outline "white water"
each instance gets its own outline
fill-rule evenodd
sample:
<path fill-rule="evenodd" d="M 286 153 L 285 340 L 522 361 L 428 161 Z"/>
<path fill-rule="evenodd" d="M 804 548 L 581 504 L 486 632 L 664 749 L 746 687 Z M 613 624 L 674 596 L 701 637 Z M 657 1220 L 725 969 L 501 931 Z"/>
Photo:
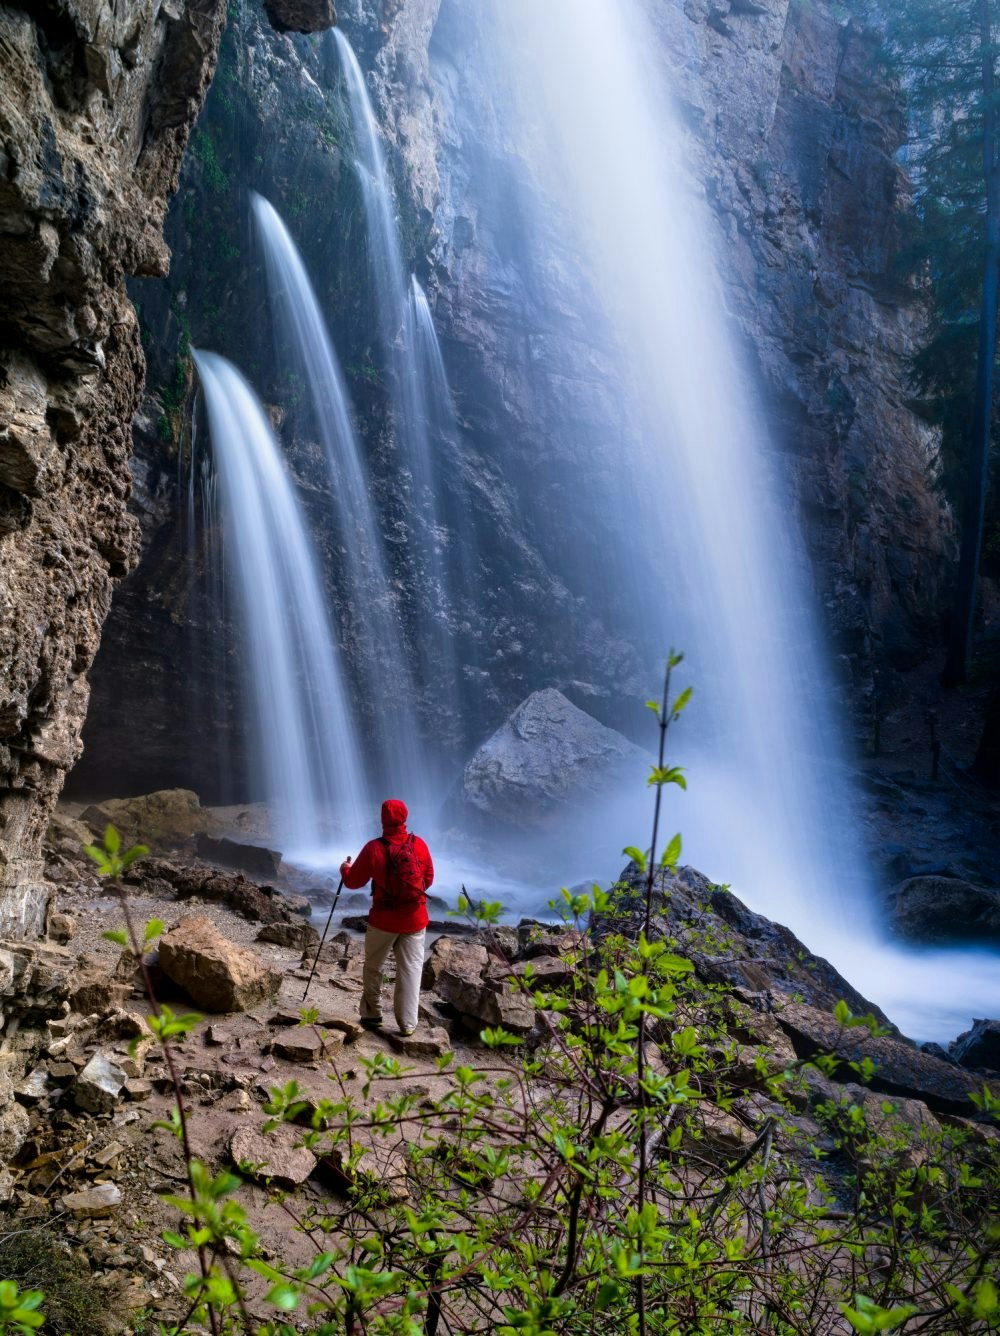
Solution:
<path fill-rule="evenodd" d="M 352 844 L 366 828 L 373 806 L 360 760 L 351 711 L 314 556 L 287 469 L 258 399 L 235 367 L 217 354 L 199 351 L 193 354 L 204 393 L 225 527 L 227 566 L 240 607 L 247 671 L 254 708 L 251 784 L 263 781 L 277 839 L 290 862 L 321 863 L 320 846 L 338 841 L 329 858 L 341 857 L 343 843 Z"/>
<path fill-rule="evenodd" d="M 443 687 L 443 694 L 454 697 L 457 671 L 453 643 L 447 627 L 450 601 L 448 561 L 438 510 L 441 485 L 436 465 L 433 423 L 452 414 L 449 390 L 432 321 L 429 330 L 434 348 L 428 348 L 429 311 L 424 294 L 413 276 L 407 276 L 403 263 L 393 190 L 381 146 L 378 125 L 361 68 L 349 41 L 338 27 L 329 32 L 336 49 L 354 129 L 357 171 L 366 216 L 368 253 L 379 333 L 388 370 L 393 422 L 412 488 L 408 508 L 410 526 L 411 594 L 419 609 L 425 632 L 417 646 L 424 685 Z M 436 352 L 441 374 L 430 376 L 423 358 Z"/>
<path fill-rule="evenodd" d="M 378 761 L 368 767 L 373 779 L 419 794 L 422 782 L 416 726 L 415 693 L 400 627 L 399 613 L 385 568 L 378 519 L 342 375 L 318 301 L 297 248 L 276 210 L 259 194 L 252 195 L 252 207 L 266 261 L 272 312 L 281 335 L 278 342 L 279 365 L 301 369 L 309 392 L 315 428 L 323 444 L 327 464 L 331 517 L 337 538 L 339 610 L 345 620 L 361 671 L 360 697 L 368 703 Z"/>
<path fill-rule="evenodd" d="M 535 180 L 526 211 L 555 209 L 617 340 L 634 432 L 617 486 L 602 499 L 616 517 L 621 538 L 660 579 L 618 596 L 630 603 L 635 641 L 663 655 L 671 642 L 689 651 L 683 678 L 697 687 L 690 718 L 671 743 L 673 759 L 689 765 L 691 793 L 669 790 L 668 826 L 685 834 L 685 860 L 733 887 L 755 907 L 793 928 L 812 950 L 831 959 L 851 981 L 919 1037 L 946 1037 L 973 1015 L 1000 1011 L 1000 976 L 995 959 L 963 952 L 912 953 L 880 939 L 841 747 L 841 732 L 809 587 L 805 553 L 759 412 L 735 349 L 711 249 L 714 221 L 683 160 L 683 132 L 656 61 L 659 46 L 636 0 L 600 5 L 578 0 L 493 0 L 484 58 L 474 75 L 510 119 L 504 124 Z M 658 695 L 652 673 L 647 694 Z"/>

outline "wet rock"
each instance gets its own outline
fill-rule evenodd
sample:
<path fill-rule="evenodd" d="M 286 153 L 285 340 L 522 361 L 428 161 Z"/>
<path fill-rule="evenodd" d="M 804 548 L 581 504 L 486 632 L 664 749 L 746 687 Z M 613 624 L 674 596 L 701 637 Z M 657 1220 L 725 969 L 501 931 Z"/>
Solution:
<path fill-rule="evenodd" d="M 125 846 L 136 843 L 168 845 L 187 841 L 206 828 L 208 817 L 202 808 L 198 796 L 191 790 L 177 788 L 158 791 L 132 798 L 107 800 L 86 808 L 81 818 L 98 836 L 102 835 L 107 825 L 111 824 L 118 830 Z"/>
<path fill-rule="evenodd" d="M 554 688 L 533 693 L 476 752 L 466 766 L 458 788 L 449 799 L 449 806 L 459 818 L 471 819 L 476 826 L 487 830 L 499 822 L 516 826 L 519 830 L 543 828 L 569 805 L 613 791 L 618 785 L 642 782 L 651 758 L 623 736 L 587 715 Z"/>
<path fill-rule="evenodd" d="M 226 838 L 215 838 L 202 834 L 197 839 L 197 851 L 200 857 L 234 870 L 243 872 L 252 877 L 271 878 L 278 874 L 281 863 L 281 853 L 263 846 L 246 844 Z"/>
<path fill-rule="evenodd" d="M 90 1188 L 66 1194 L 61 1199 L 62 1208 L 78 1219 L 101 1218 L 113 1215 L 121 1205 L 122 1198 L 120 1189 L 114 1183 L 102 1183 Z"/>
<path fill-rule="evenodd" d="M 107 1054 L 98 1051 L 87 1063 L 76 1079 L 71 1089 L 72 1099 L 80 1109 L 96 1114 L 113 1112 L 127 1078 L 126 1071 Z"/>
<path fill-rule="evenodd" d="M 166 977 L 186 991 L 196 1006 L 211 1012 L 230 1012 L 247 1010 L 274 995 L 280 987 L 281 975 L 250 950 L 227 941 L 207 916 L 189 915 L 171 927 L 159 942 L 159 963 Z"/>
<path fill-rule="evenodd" d="M 786 1001 L 776 1012 L 776 1018 L 791 1040 L 797 1055 L 808 1059 L 820 1053 L 831 1053 L 841 1060 L 842 1065 L 835 1075 L 843 1080 L 852 1080 L 853 1072 L 849 1064 L 861 1062 L 866 1056 L 875 1063 L 875 1073 L 869 1084 L 871 1089 L 888 1095 L 923 1101 L 933 1111 L 977 1116 L 969 1095 L 976 1085 L 975 1079 L 954 1064 L 944 1062 L 895 1035 L 872 1037 L 864 1027 L 843 1029 L 832 1015 L 802 1004 Z M 1000 1095 L 999 1081 L 995 1092 Z"/>
<path fill-rule="evenodd" d="M 990 1070 L 1000 1072 L 1000 1019 L 977 1019 L 970 1030 L 963 1033 L 951 1046 L 951 1057 L 965 1068 Z"/>
<path fill-rule="evenodd" d="M 337 23 L 337 15 L 333 0 L 265 0 L 265 9 L 269 21 L 274 29 L 281 33 L 288 32 L 313 33 L 332 28 Z"/>
<path fill-rule="evenodd" d="M 229 1142 L 229 1154 L 235 1165 L 260 1180 L 269 1181 L 279 1188 L 291 1190 L 308 1180 L 316 1165 L 316 1158 L 308 1148 L 296 1144 L 301 1135 L 289 1125 L 281 1125 L 267 1136 L 253 1126 L 239 1127 L 232 1135 Z"/>
<path fill-rule="evenodd" d="M 421 985 L 424 990 L 434 989 L 441 974 L 450 967 L 456 972 L 472 978 L 480 978 L 485 971 L 489 958 L 486 948 L 480 944 L 442 935 L 435 939 L 425 957 Z"/>
<path fill-rule="evenodd" d="M 908 940 L 926 943 L 967 942 L 1000 944 L 1000 889 L 980 885 L 954 877 L 940 876 L 916 876 L 903 882 L 890 893 L 887 905 L 892 922 L 899 934 Z"/>

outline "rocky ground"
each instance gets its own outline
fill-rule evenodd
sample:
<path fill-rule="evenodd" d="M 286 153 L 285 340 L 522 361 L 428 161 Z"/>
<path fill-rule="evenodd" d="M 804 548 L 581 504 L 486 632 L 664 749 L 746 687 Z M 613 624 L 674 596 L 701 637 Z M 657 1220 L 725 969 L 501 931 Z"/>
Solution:
<path fill-rule="evenodd" d="M 313 1101 L 330 1095 L 332 1081 L 361 1100 L 365 1061 L 383 1050 L 402 1057 L 407 1069 L 402 1085 L 432 1099 L 442 1080 L 435 1060 L 449 1050 L 470 1067 L 483 1064 L 478 1033 L 500 1023 L 531 1045 L 544 1042 L 545 1024 L 520 982 L 529 967 L 539 988 L 567 980 L 572 932 L 532 923 L 497 929 L 487 941 L 456 929 L 433 938 L 425 968 L 420 1027 L 408 1040 L 396 1034 L 388 1008 L 384 1033 L 367 1033 L 357 1022 L 363 946 L 359 933 L 340 928 L 324 946 L 307 1001 L 318 1013 L 315 1025 L 299 1025 L 303 994 L 318 941 L 305 903 L 242 873 L 210 865 L 190 852 L 203 819 L 187 795 L 152 795 L 114 813 L 124 828 L 159 814 L 157 850 L 127 872 L 122 888 L 134 924 L 160 918 L 168 929 L 146 955 L 156 994 L 179 1011 L 197 1008 L 204 1020 L 173 1047 L 177 1073 L 187 1107 L 193 1153 L 214 1170 L 254 1162 L 241 1199 L 270 1256 L 303 1261 L 311 1249 L 292 1218 L 310 1204 L 340 1203 L 353 1186 L 338 1166 L 302 1147 L 295 1127 L 265 1135 L 263 1107 L 273 1089 L 295 1079 Z M 197 1259 L 164 1246 L 161 1231 L 178 1227 L 178 1210 L 163 1198 L 184 1191 L 184 1161 L 176 1138 L 156 1124 L 169 1116 L 176 1094 L 161 1054 L 146 1034 L 150 1004 L 133 956 L 100 935 L 124 924 L 122 896 L 103 885 L 79 853 L 82 813 L 62 813 L 50 830 L 49 869 L 60 885 L 49 918 L 49 942 L 0 944 L 4 1028 L 0 1056 L 0 1198 L 0 1271 L 31 1241 L 34 1283 L 47 1288 L 44 1260 L 69 1256 L 106 1325 L 70 1318 L 53 1330 L 142 1332 L 155 1320 L 179 1318 L 183 1277 Z M 917 1047 L 887 1027 L 880 1037 L 838 1026 L 830 1013 L 842 998 L 856 1014 L 875 1009 L 792 935 L 686 868 L 658 885 L 655 925 L 678 939 L 702 979 L 732 987 L 733 1031 L 749 1072 L 760 1055 L 771 1069 L 824 1052 L 837 1055 L 832 1077 L 809 1073 L 798 1116 L 818 1145 L 833 1148 L 829 1134 L 813 1116 L 815 1102 L 840 1095 L 874 1109 L 888 1100 L 914 1128 L 938 1120 L 972 1127 L 989 1136 L 968 1093 L 988 1081 L 1000 1095 L 1000 1023 L 982 1023 L 948 1053 L 933 1046 Z M 738 1155 L 762 1109 L 760 1094 L 747 1092 L 747 1110 L 721 1110 L 706 1099 L 702 1113 L 706 1134 L 721 1151 Z M 408 1192 L 405 1145 L 378 1148 L 377 1172 L 402 1197 Z M 868 1089 L 857 1085 L 852 1063 L 866 1055 L 875 1063 Z M 268 1207 L 275 1187 L 292 1194 L 288 1211 Z M 385 1082 L 375 1082 L 370 1102 L 389 1092 Z M 626 874 L 640 903 L 635 869 Z"/>

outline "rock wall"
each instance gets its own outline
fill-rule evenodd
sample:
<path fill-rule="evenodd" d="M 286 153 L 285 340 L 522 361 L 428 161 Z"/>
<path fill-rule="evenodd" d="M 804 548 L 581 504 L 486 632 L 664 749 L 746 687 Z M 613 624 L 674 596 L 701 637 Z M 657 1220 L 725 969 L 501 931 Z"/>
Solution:
<path fill-rule="evenodd" d="M 87 671 L 96 652 L 114 584 L 137 562 L 140 527 L 129 510 L 131 423 L 142 390 L 144 363 L 136 315 L 124 289 L 127 275 L 164 275 L 170 258 L 160 231 L 185 144 L 210 79 L 225 15 L 225 0 L 40 0 L 25 7 L 7 4 L 0 13 L 0 285 L 4 294 L 0 364 L 0 936 L 37 931 L 44 914 L 40 843 L 66 771 L 77 758 L 88 699 Z M 128 715 L 117 717 L 115 747 L 130 747 Z"/>
<path fill-rule="evenodd" d="M 952 542 L 951 519 L 936 490 L 937 441 L 910 402 L 906 366 L 925 319 L 919 295 L 898 273 L 897 214 L 907 203 L 907 183 L 895 160 L 903 129 L 898 98 L 883 86 L 873 38 L 826 0 L 672 0 L 652 10 L 713 216 L 727 300 L 758 384 L 804 520 L 815 588 L 859 733 L 864 738 L 878 701 L 936 639 Z M 627 629 L 615 623 L 614 588 L 628 574 L 629 548 L 599 509 L 575 513 L 562 502 L 568 473 L 603 467 L 610 477 L 627 426 L 614 370 L 591 337 L 590 296 L 560 257 L 555 226 L 534 251 L 507 221 L 523 166 L 496 106 L 468 116 L 482 44 L 481 8 L 455 0 L 347 0 L 340 18 L 368 73 L 386 134 L 408 260 L 429 291 L 460 413 L 465 454 L 454 466 L 464 497 L 477 513 L 479 607 L 459 609 L 454 630 L 471 699 L 463 712 L 427 694 L 424 723 L 459 759 L 533 689 L 556 686 L 610 724 L 628 727 L 613 702 L 641 690 Z M 398 502 L 397 454 L 379 376 L 358 193 L 348 167 L 352 150 L 326 47 L 314 39 L 275 35 L 252 5 L 241 4 L 166 233 L 177 257 L 169 285 L 135 285 L 154 375 L 137 434 L 137 508 L 144 535 L 144 561 L 115 602 L 105 655 L 98 660 L 86 753 L 73 781 L 81 795 L 190 783 L 207 798 L 228 798 L 219 775 L 239 771 L 238 648 L 203 593 L 208 580 L 204 529 L 190 542 L 189 342 L 203 343 L 235 359 L 273 408 L 320 535 L 323 503 L 309 481 L 316 446 L 296 425 L 298 388 L 283 380 L 275 360 L 243 190 L 258 188 L 283 211 L 316 282 L 347 372 L 379 501 L 396 586 L 413 585 Z M 125 702 L 143 734 L 125 758 L 115 747 L 115 720 Z M 599 499 L 602 478 L 591 477 L 584 493 Z M 486 160 L 493 193 L 480 189 Z"/>

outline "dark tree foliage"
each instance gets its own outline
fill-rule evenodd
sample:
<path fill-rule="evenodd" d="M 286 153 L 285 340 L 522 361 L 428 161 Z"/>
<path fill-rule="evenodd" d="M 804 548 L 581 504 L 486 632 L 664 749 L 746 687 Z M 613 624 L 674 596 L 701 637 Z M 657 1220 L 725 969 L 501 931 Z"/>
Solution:
<path fill-rule="evenodd" d="M 962 541 L 945 674 L 947 684 L 956 686 L 967 678 L 983 538 L 994 415 L 993 406 L 1000 238 L 1000 137 L 997 58 L 1000 35 L 1000 0 L 909 0 L 880 7 L 890 60 L 910 103 L 911 136 L 908 161 L 915 185 L 915 211 L 911 220 L 910 259 L 929 284 L 933 300 L 932 329 L 915 367 L 919 386 L 933 405 L 944 431 L 946 453 L 957 462 L 962 482 Z"/>

